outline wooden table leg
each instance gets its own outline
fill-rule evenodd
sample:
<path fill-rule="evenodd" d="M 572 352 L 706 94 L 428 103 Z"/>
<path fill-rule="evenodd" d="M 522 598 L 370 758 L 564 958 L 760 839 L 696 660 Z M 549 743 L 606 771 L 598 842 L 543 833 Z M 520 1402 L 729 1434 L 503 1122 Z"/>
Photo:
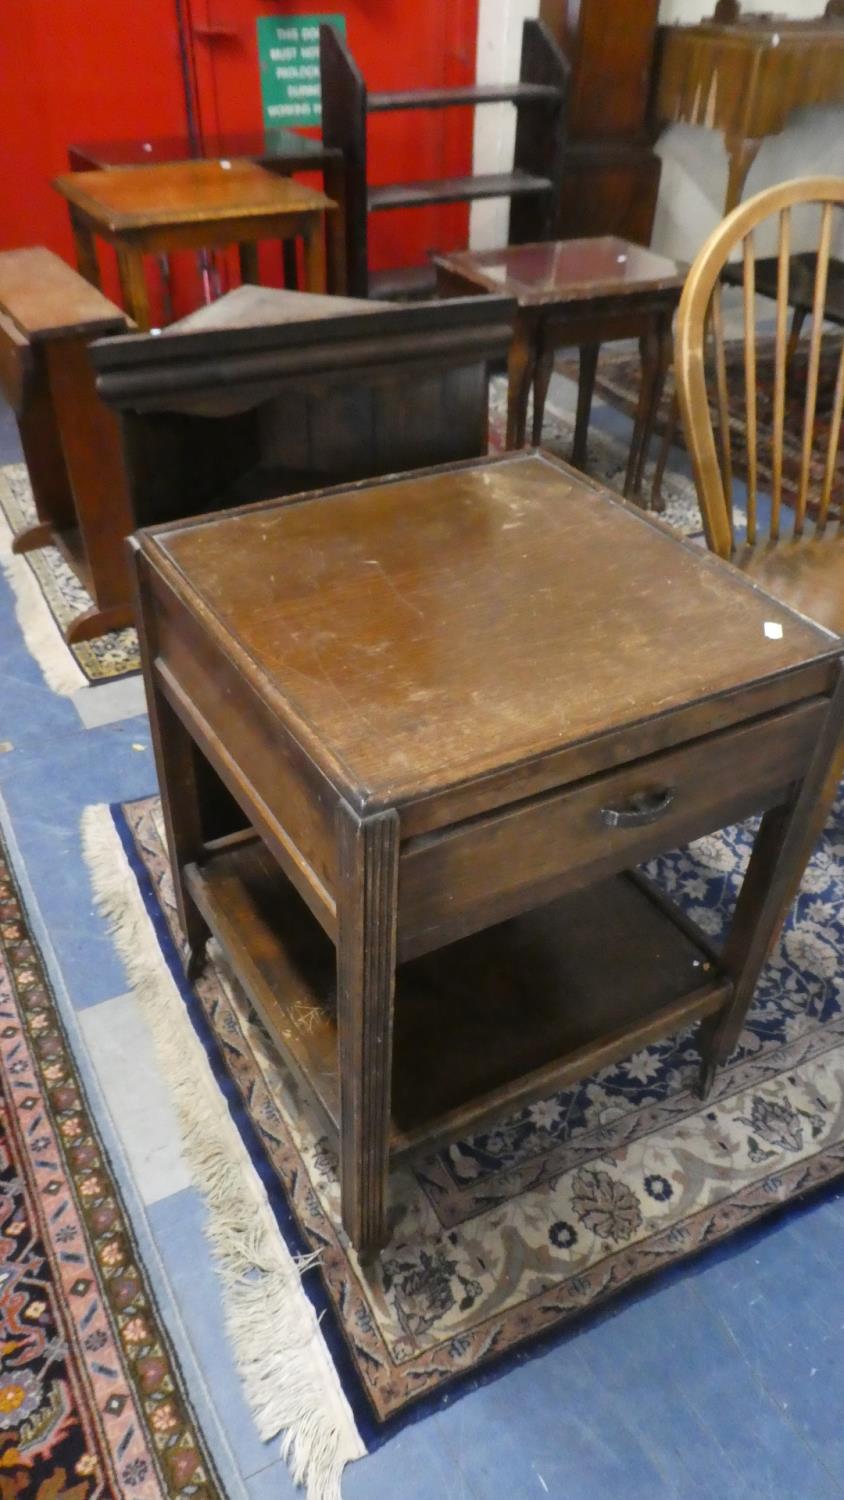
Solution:
<path fill-rule="evenodd" d="M 737 1042 L 761 971 L 794 899 L 802 876 L 837 790 L 842 766 L 842 728 L 844 724 L 844 669 L 839 669 L 839 682 L 807 773 L 790 801 L 767 812 L 763 817 L 736 905 L 733 921 L 722 955 L 723 968 L 733 978 L 734 988 L 728 1007 L 702 1024 L 699 1038 L 702 1056 L 700 1092 L 706 1098 L 719 1065 L 726 1061 Z"/>
<path fill-rule="evenodd" d="M 640 499 L 645 464 L 672 356 L 672 313 L 660 314 L 654 318 L 653 337 L 646 338 L 647 354 L 643 349 L 642 362 L 642 386 L 634 436 L 631 446 L 625 478 L 624 494 Z M 649 380 L 645 379 L 645 358 L 652 363 Z"/>
<path fill-rule="evenodd" d="M 533 387 L 533 403 L 532 444 L 538 446 L 541 442 L 541 437 L 545 405 L 554 363 L 555 349 L 551 347 L 543 350 L 537 359 Z"/>
<path fill-rule="evenodd" d="M 130 564 L 133 580 L 136 618 L 144 624 L 138 633 L 147 704 L 159 783 L 172 879 L 179 920 L 187 943 L 186 968 L 189 979 L 194 980 L 202 970 L 209 932 L 205 922 L 188 892 L 182 876 L 184 865 L 198 860 L 203 846 L 203 820 L 197 773 L 197 751 L 185 727 L 161 690 L 154 664 L 158 650 L 154 611 L 149 604 L 146 579 L 147 566 L 133 540 L 130 544 Z"/>
<path fill-rule="evenodd" d="M 342 801 L 338 811 L 339 879 L 337 898 L 338 1047 L 340 1079 L 340 1114 L 341 1204 L 343 1225 L 362 1262 L 372 1259 L 388 1240 L 387 1196 L 392 1070 L 392 1043 L 396 948 L 399 817 L 393 809 L 362 820 Z"/>
<path fill-rule="evenodd" d="M 101 278 L 94 235 L 88 223 L 70 207 L 70 220 L 76 251 L 77 267 L 83 278 L 96 288 L 101 289 Z"/>
<path fill-rule="evenodd" d="M 254 242 L 241 242 L 238 246 L 239 265 L 241 282 L 260 285 L 260 278 L 258 244 Z M 284 241 L 285 246 L 291 242 Z"/>
<path fill-rule="evenodd" d="M 761 140 L 726 139 L 726 147 L 729 160 L 728 181 L 725 195 L 724 212 L 725 217 L 740 202 L 747 177 L 761 146 Z"/>
<path fill-rule="evenodd" d="M 323 174 L 324 189 L 327 196 L 337 205 L 336 209 L 327 211 L 326 222 L 327 271 L 328 291 L 334 295 L 345 295 L 347 286 L 346 265 L 346 208 L 345 161 L 341 158 L 335 162 L 326 163 Z"/>
<path fill-rule="evenodd" d="M 120 245 L 117 249 L 118 268 L 122 295 L 125 310 L 136 323 L 141 331 L 148 331 L 151 326 L 151 311 L 147 284 L 145 276 L 142 252 L 130 246 Z"/>
<path fill-rule="evenodd" d="M 670 450 L 674 442 L 679 422 L 679 401 L 675 390 L 672 399 L 660 445 L 651 488 L 651 508 L 658 513 L 663 513 L 665 509 L 663 490 L 664 475 Z"/>
<path fill-rule="evenodd" d="M 580 345 L 579 350 L 579 379 L 575 426 L 571 462 L 577 468 L 584 469 L 586 463 L 588 431 L 592 405 L 597 366 L 600 350 L 600 343 Z"/>
<path fill-rule="evenodd" d="M 524 448 L 526 437 L 527 406 L 536 362 L 536 337 L 533 328 L 521 317 L 517 316 L 514 326 L 514 333 L 508 356 L 508 394 L 506 444 L 507 449 Z"/>
<path fill-rule="evenodd" d="M 298 278 L 297 248 L 295 239 L 290 238 L 282 240 L 281 244 L 282 252 L 282 261 L 285 290 L 298 290 Z"/>
<path fill-rule="evenodd" d="M 305 288 L 308 292 L 324 294 L 327 289 L 324 215 L 319 211 L 308 215 L 307 226 L 304 231 Z"/>

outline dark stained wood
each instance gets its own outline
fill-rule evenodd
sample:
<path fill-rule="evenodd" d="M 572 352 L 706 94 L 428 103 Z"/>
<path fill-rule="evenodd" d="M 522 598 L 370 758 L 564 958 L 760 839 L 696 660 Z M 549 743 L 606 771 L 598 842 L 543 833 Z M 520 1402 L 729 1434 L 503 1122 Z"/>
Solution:
<path fill-rule="evenodd" d="M 150 327 L 150 313 L 144 278 L 143 255 L 149 253 L 167 254 L 180 249 L 213 248 L 235 243 L 243 248 L 242 265 L 251 280 L 257 275 L 254 247 L 261 239 L 304 239 L 307 289 L 318 294 L 326 290 L 324 235 L 324 215 L 336 207 L 325 194 L 265 169 L 253 161 L 225 158 L 218 160 L 197 160 L 62 174 L 52 183 L 68 202 L 77 244 L 80 271 L 92 281 L 97 276 L 95 236 L 113 244 L 117 250 L 122 290 L 127 309 L 141 328 Z"/>
<path fill-rule="evenodd" d="M 492 174 L 404 183 L 395 183 L 368 188 L 368 212 L 408 207 L 417 207 L 429 204 L 468 201 L 500 197 L 516 198 L 522 194 L 548 196 L 548 179 L 516 170 L 512 173 Z"/>
<path fill-rule="evenodd" d="M 383 1245 L 386 1220 L 391 1109 L 392 1043 L 395 982 L 400 827 L 398 814 L 393 808 L 362 819 L 342 800 L 337 807 L 338 856 L 337 1021 L 340 1100 L 341 1184 L 343 1225 L 362 1260 L 371 1259 Z"/>
<path fill-rule="evenodd" d="M 840 642 L 759 591 L 735 570 L 543 455 L 469 463 L 319 495 L 272 501 L 143 533 L 134 542 L 147 680 L 157 709 L 158 763 L 173 858 L 197 957 L 206 927 L 216 934 L 281 1052 L 316 1093 L 341 1140 L 343 1222 L 362 1259 L 370 1258 L 388 1240 L 387 1175 L 390 1159 L 479 1126 L 693 1021 L 704 1021 L 705 1083 L 737 1030 L 834 788 L 831 776 L 844 719 Z M 768 809 L 732 933 L 722 953 L 646 884 L 621 874 L 630 863 L 752 812 Z M 185 750 L 190 742 L 209 764 L 201 786 Z"/>
<path fill-rule="evenodd" d="M 393 804 L 548 753 L 560 744 L 593 739 L 648 716 L 655 699 L 664 714 L 697 696 L 720 694 L 796 665 L 825 638 L 823 633 L 751 587 L 736 591 L 733 572 L 605 494 L 581 487 L 576 474 L 540 455 L 500 459 L 283 504 L 270 502 L 157 532 L 157 545 L 258 669 L 274 682 L 287 681 L 297 713 L 331 752 L 329 776 L 342 765 L 348 795 L 365 795 L 365 806 Z M 783 640 L 768 640 L 763 626 L 773 618 L 783 622 Z M 683 653 L 666 653 L 659 643 L 683 635 Z M 242 568 L 243 556 L 261 558 L 260 570 Z M 467 730 L 466 682 L 474 692 Z M 561 587 L 560 559 L 565 558 L 566 587 Z"/>
<path fill-rule="evenodd" d="M 606 237 L 507 246 L 500 250 L 455 252 L 434 257 L 441 295 L 504 291 L 518 301 L 519 310 L 509 362 L 507 447 L 521 447 L 525 443 L 528 399 L 532 388 L 534 401 L 532 441 L 540 443 L 544 405 L 556 350 L 568 344 L 581 346 L 581 375 L 572 461 L 581 467 L 585 461 L 587 433 L 599 347 L 605 340 L 639 337 L 642 354 L 642 383 L 624 487 L 625 494 L 639 495 L 647 450 L 670 361 L 672 319 L 683 285 L 683 276 L 674 262 L 620 238 Z"/>
<path fill-rule="evenodd" d="M 198 513 L 229 504 L 483 454 L 488 446 L 488 380 L 491 366 L 504 358 L 511 337 L 513 304 L 502 297 L 401 307 L 351 299 L 312 298 L 305 294 L 243 287 L 155 337 L 124 339 L 114 351 L 104 342 L 94 350 L 102 396 L 120 412 L 135 516 L 140 525 Z"/>
<path fill-rule="evenodd" d="M 157 137 L 144 141 L 139 139 L 78 143 L 68 146 L 69 165 L 74 172 L 121 167 L 174 163 L 198 159 L 250 159 L 271 169 L 290 171 L 320 170 L 337 156 L 324 142 L 286 128 L 272 128 L 259 132 L 227 132 L 220 134 L 204 132 L 201 147 L 184 135 Z"/>
<path fill-rule="evenodd" d="M 426 109 L 506 102 L 519 103 L 533 102 L 556 103 L 558 96 L 556 85 L 537 82 L 518 82 L 511 84 L 478 84 L 462 86 L 369 92 L 367 102 L 368 112 L 390 112 L 411 109 Z"/>
<path fill-rule="evenodd" d="M 545 180 L 549 184 L 547 193 L 527 198 L 521 195 L 510 199 L 508 238 L 511 244 L 558 238 L 560 233 L 561 188 L 567 142 L 567 112 L 569 81 L 568 63 L 542 19 L 523 22 L 520 77 L 523 81 L 542 85 L 555 91 L 550 102 L 528 100 L 517 106 L 513 164 L 514 171 Z"/>
<path fill-rule="evenodd" d="M 321 26 L 322 129 L 324 141 L 344 155 L 347 290 L 364 298 L 371 291 L 367 242 L 368 212 L 447 202 L 466 202 L 491 197 L 511 198 L 510 237 L 514 242 L 553 236 L 557 219 L 565 135 L 565 104 L 568 76 L 567 63 L 541 20 L 527 20 L 524 24 L 519 83 L 440 89 L 404 90 L 368 94 L 366 84 L 343 38 L 331 26 Z M 376 187 L 367 186 L 367 113 L 480 105 L 510 101 L 516 109 L 516 132 L 512 172 L 423 182 L 392 183 Z M 415 266 L 411 277 L 396 282 L 395 295 L 428 295 L 434 288 L 433 272 L 423 276 Z M 392 282 L 381 280 L 380 286 L 393 290 Z"/>
<path fill-rule="evenodd" d="M 667 847 L 678 847 L 697 834 L 736 822 L 780 800 L 809 759 L 827 715 L 826 699 L 815 699 L 783 713 L 777 713 L 628 765 L 558 791 L 517 803 L 505 812 L 477 817 L 441 838 L 424 835 L 404 844 L 400 953 L 403 959 L 466 934 L 477 918 L 479 893 L 483 893 L 483 913 L 499 920 L 602 877 L 607 868 L 642 863 Z M 570 849 L 565 871 L 559 872 L 559 848 Z M 609 820 L 618 813 L 622 820 L 618 825 Z"/>
<path fill-rule="evenodd" d="M 571 79 L 568 104 L 567 143 L 560 195 L 557 236 L 565 237 L 613 234 L 644 245 L 650 242 L 662 163 L 652 150 L 646 120 L 656 37 L 658 0 L 540 0 L 540 14 L 571 64 Z"/>
<path fill-rule="evenodd" d="M 94 599 L 94 606 L 71 621 L 65 634 L 70 644 L 130 624 L 129 586 L 122 540 L 129 528 L 130 512 L 117 427 L 113 414 L 97 399 L 88 351 L 89 340 L 128 330 L 126 315 L 49 250 L 35 247 L 0 253 L 0 389 L 15 411 L 38 519 L 15 536 L 12 549 L 20 554 L 51 544 L 58 545 Z"/>
<path fill-rule="evenodd" d="M 393 1027 L 393 1068 L 388 1151 L 392 1161 L 473 1126 L 513 1105 L 513 1088 L 518 1085 L 520 1103 L 541 1097 L 631 1050 L 630 1027 L 635 1024 L 642 1043 L 721 1008 L 730 985 L 719 977 L 705 935 L 690 934 L 639 881 L 623 874 L 501 924 L 482 938 L 467 939 L 397 967 Z M 248 836 L 208 848 L 200 863 L 186 869 L 187 887 L 230 955 L 246 992 L 278 1048 L 299 1079 L 308 1082 L 330 1126 L 339 1131 L 341 1118 L 335 950 L 257 839 Z M 645 1013 L 628 979 L 631 971 L 652 971 Z M 444 1033 L 451 1039 L 446 1054 L 441 1046 Z"/>

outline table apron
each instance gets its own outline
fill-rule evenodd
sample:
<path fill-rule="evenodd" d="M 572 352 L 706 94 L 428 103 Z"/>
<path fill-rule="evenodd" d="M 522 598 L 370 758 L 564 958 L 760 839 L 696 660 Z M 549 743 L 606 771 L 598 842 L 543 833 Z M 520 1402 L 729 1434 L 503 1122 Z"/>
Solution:
<path fill-rule="evenodd" d="M 147 254 L 168 253 L 183 250 L 223 248 L 235 244 L 288 239 L 311 232 L 315 221 L 321 217 L 322 211 L 311 210 L 275 216 L 231 218 L 176 225 L 146 226 L 140 229 L 122 227 L 111 229 L 99 224 L 89 225 L 99 237 L 137 252 Z"/>
<path fill-rule="evenodd" d="M 334 820 L 337 794 L 238 669 L 216 651 L 196 617 L 184 609 L 159 577 L 152 575 L 156 604 L 158 648 L 154 669 L 159 686 L 198 747 L 243 811 L 245 819 L 261 834 L 286 874 L 329 935 L 335 936 L 336 833 Z"/>
<path fill-rule="evenodd" d="M 828 711 L 829 700 L 819 698 L 647 759 L 629 763 L 612 772 L 524 802 L 492 815 L 479 817 L 435 835 L 406 840 L 402 847 L 399 878 L 399 956 L 403 961 L 602 878 L 785 800 L 792 785 L 802 780 Z M 609 827 L 607 814 L 637 808 L 636 797 L 651 797 L 658 813 L 651 822 Z"/>

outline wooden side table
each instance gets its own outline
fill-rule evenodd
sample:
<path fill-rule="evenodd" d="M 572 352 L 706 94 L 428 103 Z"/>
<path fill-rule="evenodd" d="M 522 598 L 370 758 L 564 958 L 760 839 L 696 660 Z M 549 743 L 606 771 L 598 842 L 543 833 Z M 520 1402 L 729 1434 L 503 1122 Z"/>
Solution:
<path fill-rule="evenodd" d="M 507 447 L 522 447 L 525 442 L 528 399 L 533 387 L 533 443 L 539 444 L 546 398 L 556 350 L 577 344 L 580 351 L 580 379 L 572 461 L 579 469 L 585 464 L 588 429 L 599 350 L 604 341 L 638 337 L 643 364 L 640 391 L 623 493 L 639 496 L 647 450 L 671 358 L 672 320 L 685 278 L 673 262 L 626 240 L 608 237 L 511 246 L 495 251 L 461 252 L 434 256 L 441 295 L 499 292 L 516 298 L 519 308 L 509 360 Z"/>
<path fill-rule="evenodd" d="M 143 255 L 238 244 L 242 279 L 247 282 L 259 281 L 257 246 L 262 239 L 304 238 L 307 290 L 319 293 L 326 291 L 324 215 L 335 207 L 326 195 L 270 173 L 251 161 L 220 159 L 68 174 L 55 178 L 54 185 L 68 201 L 80 271 L 94 286 L 100 285 L 95 243 L 97 235 L 116 247 L 124 302 L 128 311 L 142 329 L 150 328 L 150 307 L 143 265 Z"/>
<path fill-rule="evenodd" d="M 313 1092 L 340 1147 L 343 1225 L 364 1260 L 389 1239 L 388 1170 L 392 1161 L 473 1131 L 657 1039 L 700 1021 L 704 1089 L 736 1042 L 763 962 L 804 868 L 843 725 L 842 642 L 766 596 L 734 569 L 545 455 L 508 455 L 152 529 L 133 540 L 143 660 L 177 901 L 194 975 L 213 931 L 284 1059 Z M 761 810 L 764 814 L 726 943 L 720 948 L 633 868 L 645 859 Z"/>
<path fill-rule="evenodd" d="M 327 283 L 330 294 L 343 295 L 346 289 L 345 164 L 342 151 L 292 129 L 269 128 L 261 132 L 229 132 L 219 135 L 204 135 L 201 148 L 186 135 L 155 137 L 150 140 L 127 140 L 75 143 L 68 147 L 68 162 L 72 171 L 105 170 L 120 167 L 163 164 L 203 159 L 248 159 L 281 176 L 313 171 L 321 173 L 325 193 L 337 206 L 326 218 Z M 289 290 L 297 287 L 295 243 L 287 239 L 282 242 L 285 285 Z"/>
<path fill-rule="evenodd" d="M 97 397 L 88 348 L 90 341 L 127 332 L 132 326 L 125 314 L 48 249 L 34 247 L 0 253 L 0 387 L 15 412 L 38 520 L 16 534 L 12 551 L 21 554 L 47 545 L 57 545 L 92 596 L 95 605 L 70 622 L 65 637 L 72 644 L 132 623 L 124 539 L 131 527 L 131 513 L 115 416 Z"/>

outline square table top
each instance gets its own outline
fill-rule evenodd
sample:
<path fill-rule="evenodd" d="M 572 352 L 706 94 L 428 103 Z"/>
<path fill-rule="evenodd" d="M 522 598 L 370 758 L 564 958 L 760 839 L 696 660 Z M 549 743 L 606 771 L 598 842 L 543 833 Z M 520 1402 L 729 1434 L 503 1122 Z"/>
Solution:
<path fill-rule="evenodd" d="M 247 158 L 293 169 L 318 169 L 322 163 L 341 157 L 341 150 L 294 130 L 280 127 L 254 132 L 227 132 L 217 135 L 204 135 L 201 147 L 184 134 L 142 139 L 77 143 L 67 147 L 72 164 L 102 169 L 218 158 Z"/>
<path fill-rule="evenodd" d="M 325 771 L 372 803 L 411 798 L 550 753 L 841 653 L 840 641 L 755 588 L 738 571 L 546 455 L 528 453 L 483 460 L 289 500 L 274 500 L 141 533 L 142 545 L 192 612 L 207 621 L 217 640 Z"/>
<path fill-rule="evenodd" d="M 63 196 L 97 225 L 112 232 L 156 226 L 172 226 L 248 218 L 277 217 L 287 213 L 324 210 L 335 206 L 322 192 L 274 174 L 251 161 L 225 158 L 212 161 L 206 160 L 63 174 L 52 183 Z"/>
<path fill-rule="evenodd" d="M 616 236 L 598 237 L 514 245 L 486 251 L 464 251 L 434 255 L 435 265 L 483 289 L 513 296 L 522 305 L 577 301 L 650 291 L 682 289 L 684 274 L 672 260 Z"/>

